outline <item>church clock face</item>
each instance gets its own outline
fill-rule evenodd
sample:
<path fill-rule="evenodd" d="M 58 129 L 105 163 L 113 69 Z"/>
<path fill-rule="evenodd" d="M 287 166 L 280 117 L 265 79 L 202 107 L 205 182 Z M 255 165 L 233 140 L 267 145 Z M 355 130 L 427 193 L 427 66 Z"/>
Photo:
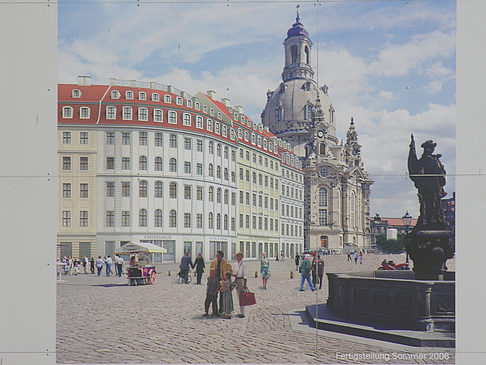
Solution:
<path fill-rule="evenodd" d="M 321 130 L 319 130 L 317 134 L 318 137 L 321 138 L 324 136 L 324 132 Z"/>
<path fill-rule="evenodd" d="M 328 168 L 324 167 L 323 167 L 320 169 L 320 173 L 321 177 L 326 177 L 329 175 L 329 171 Z"/>

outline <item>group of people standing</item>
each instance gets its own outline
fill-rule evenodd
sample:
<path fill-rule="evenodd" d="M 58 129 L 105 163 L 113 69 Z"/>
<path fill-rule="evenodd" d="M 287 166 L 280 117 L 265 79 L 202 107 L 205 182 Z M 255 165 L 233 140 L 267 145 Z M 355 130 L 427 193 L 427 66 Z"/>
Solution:
<path fill-rule="evenodd" d="M 232 291 L 235 287 L 239 299 L 239 294 L 247 290 L 248 270 L 246 263 L 243 260 L 243 254 L 239 252 L 235 254 L 236 261 L 234 273 L 232 265 L 228 261 L 224 259 L 224 251 L 217 251 L 216 255 L 216 259 L 211 262 L 209 269 L 209 274 L 207 283 L 206 298 L 204 304 L 205 313 L 202 316 L 209 316 L 209 308 L 212 307 L 212 313 L 211 317 L 218 316 L 229 320 L 234 309 Z M 240 312 L 237 317 L 245 318 L 245 307 L 240 304 Z M 219 309 L 218 306 L 218 295 L 219 297 Z M 233 276 L 235 279 L 232 283 Z"/>
<path fill-rule="evenodd" d="M 359 252 L 355 250 L 353 253 L 349 252 L 348 251 L 347 257 L 348 261 L 353 261 L 352 257 L 350 256 L 352 255 L 354 259 L 355 264 L 357 264 L 359 259 L 359 263 L 362 264 L 363 260 L 363 251 L 360 250 Z"/>
<path fill-rule="evenodd" d="M 316 290 L 317 283 L 319 285 L 319 289 L 322 289 L 323 276 L 324 270 L 324 262 L 319 254 L 314 253 L 312 255 L 313 257 L 311 262 L 310 259 L 310 255 L 308 254 L 303 255 L 301 264 L 299 265 L 301 258 L 298 253 L 295 258 L 296 270 L 299 270 L 301 273 L 301 278 L 300 291 L 304 291 L 303 287 L 306 280 L 307 281 L 312 291 Z"/>

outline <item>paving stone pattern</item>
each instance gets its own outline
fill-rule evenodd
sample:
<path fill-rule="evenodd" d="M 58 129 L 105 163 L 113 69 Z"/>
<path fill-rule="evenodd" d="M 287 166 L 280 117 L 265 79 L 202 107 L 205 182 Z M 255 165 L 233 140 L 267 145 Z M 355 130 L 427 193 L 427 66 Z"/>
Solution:
<path fill-rule="evenodd" d="M 385 344 L 378 342 L 370 344 L 357 341 L 350 336 L 343 339 L 324 331 L 316 332 L 300 321 L 298 325 L 292 326 L 291 319 L 303 312 L 306 305 L 326 302 L 328 289 L 325 279 L 322 289 L 312 293 L 306 283 L 304 292 L 299 291 L 300 275 L 295 269 L 294 260 L 288 259 L 283 262 L 271 261 L 271 275 L 267 290 L 263 290 L 260 276 L 255 278 L 255 271 L 259 271 L 259 262 L 248 261 L 250 277 L 248 287 L 255 292 L 257 304 L 247 308 L 247 317 L 237 319 L 239 309 L 234 291 L 235 312 L 232 319 L 212 318 L 203 317 L 206 285 L 206 275 L 203 276 L 203 285 L 195 285 L 195 280 L 190 284 L 178 284 L 176 280 L 176 264 L 157 265 L 158 274 L 155 285 L 129 287 L 126 278 L 98 276 L 87 274 L 63 277 L 64 282 L 57 284 L 57 362 L 61 364 L 92 363 L 314 363 L 352 363 L 352 361 L 336 358 L 336 352 L 347 353 L 390 354 L 395 351 Z M 376 269 L 385 257 L 398 263 L 404 261 L 405 255 L 371 255 L 365 255 L 362 266 L 347 261 L 346 255 L 325 256 L 325 272 L 346 272 Z M 449 361 L 389 359 L 386 363 L 454 363 L 453 349 L 438 350 L 449 355 Z M 384 363 L 379 360 L 360 360 L 359 363 Z M 454 270 L 454 260 L 448 260 L 449 270 Z"/>

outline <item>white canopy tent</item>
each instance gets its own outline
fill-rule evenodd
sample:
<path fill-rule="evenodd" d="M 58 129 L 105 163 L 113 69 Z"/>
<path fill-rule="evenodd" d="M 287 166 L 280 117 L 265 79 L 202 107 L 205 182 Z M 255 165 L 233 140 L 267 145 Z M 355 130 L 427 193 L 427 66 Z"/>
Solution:
<path fill-rule="evenodd" d="M 141 242 L 137 243 L 130 242 L 121 247 L 117 250 L 114 252 L 117 254 L 129 254 L 142 252 L 150 254 L 153 253 L 167 253 L 166 249 L 150 243 Z"/>

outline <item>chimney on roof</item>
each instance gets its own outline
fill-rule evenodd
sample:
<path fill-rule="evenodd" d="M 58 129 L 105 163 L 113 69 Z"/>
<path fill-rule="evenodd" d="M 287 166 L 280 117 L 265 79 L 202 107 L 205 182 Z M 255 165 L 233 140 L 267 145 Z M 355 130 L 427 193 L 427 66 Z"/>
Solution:
<path fill-rule="evenodd" d="M 172 85 L 168 85 L 167 88 L 169 93 L 176 93 L 173 91 L 175 91 L 173 86 Z"/>
<path fill-rule="evenodd" d="M 215 91 L 211 90 L 207 90 L 207 94 L 211 99 L 215 100 L 215 93 L 216 95 Z"/>
<path fill-rule="evenodd" d="M 83 76 L 78 76 L 78 85 L 81 86 L 90 86 L 91 84 L 91 76 L 87 75 L 81 75 Z"/>
<path fill-rule="evenodd" d="M 229 108 L 231 104 L 230 103 L 230 99 L 229 99 L 225 97 L 223 97 L 222 99 L 221 97 L 221 102 L 226 106 L 224 107 Z"/>
<path fill-rule="evenodd" d="M 181 97 L 185 99 L 188 99 L 188 95 L 187 92 L 183 91 L 181 91 Z"/>
<path fill-rule="evenodd" d="M 265 131 L 270 132 L 269 127 L 270 126 L 264 126 Z"/>
<path fill-rule="evenodd" d="M 262 125 L 258 125 L 258 129 L 260 133 L 263 132 L 263 126 Z"/>
<path fill-rule="evenodd" d="M 132 87 L 136 87 L 136 85 L 137 81 L 135 80 L 130 80 L 130 86 Z"/>
<path fill-rule="evenodd" d="M 236 107 L 235 105 L 235 110 L 239 113 L 243 113 L 243 107 L 241 105 L 237 105 Z"/>
<path fill-rule="evenodd" d="M 110 81 L 110 85 L 114 86 L 115 84 L 116 86 L 116 78 L 111 78 L 109 79 Z"/>
<path fill-rule="evenodd" d="M 150 82 L 150 89 L 157 89 L 157 83 L 155 82 Z"/>

